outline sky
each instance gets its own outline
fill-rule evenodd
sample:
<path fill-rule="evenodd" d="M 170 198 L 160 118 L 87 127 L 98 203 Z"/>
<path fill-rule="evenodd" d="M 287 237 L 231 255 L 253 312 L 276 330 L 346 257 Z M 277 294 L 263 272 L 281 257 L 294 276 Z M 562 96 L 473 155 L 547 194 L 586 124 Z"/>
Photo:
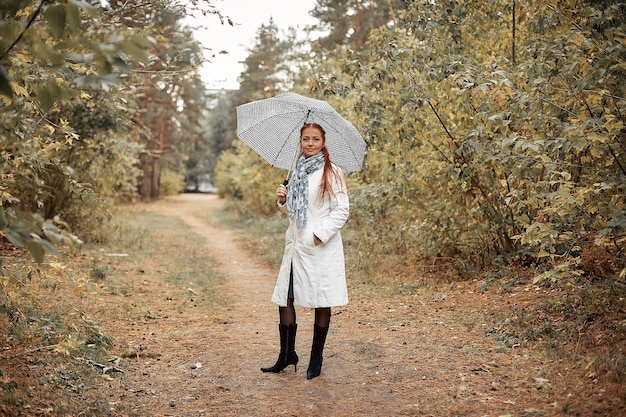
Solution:
<path fill-rule="evenodd" d="M 285 30 L 289 27 L 303 28 L 307 25 L 316 22 L 308 13 L 314 6 L 317 0 L 295 0 L 291 1 L 279 0 L 215 0 L 211 3 L 225 16 L 230 17 L 235 26 L 231 26 L 225 22 L 223 26 L 216 15 L 208 15 L 194 21 L 190 25 L 194 27 L 198 24 L 205 27 L 194 30 L 196 39 L 206 48 L 211 48 L 205 54 L 210 62 L 206 62 L 202 68 L 201 74 L 209 89 L 237 89 L 239 85 L 237 79 L 244 67 L 241 63 L 247 56 L 256 34 L 261 25 L 269 23 L 271 17 L 280 30 Z M 224 50 L 229 54 L 218 54 Z"/>

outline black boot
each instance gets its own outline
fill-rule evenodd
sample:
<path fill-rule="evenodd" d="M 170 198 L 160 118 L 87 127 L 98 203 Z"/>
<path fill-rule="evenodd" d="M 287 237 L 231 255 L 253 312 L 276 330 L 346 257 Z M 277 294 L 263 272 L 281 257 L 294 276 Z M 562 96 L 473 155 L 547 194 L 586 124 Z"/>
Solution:
<path fill-rule="evenodd" d="M 290 365 L 294 365 L 294 371 L 296 371 L 299 358 L 295 351 L 295 341 L 297 328 L 297 324 L 292 325 L 279 325 L 280 341 L 280 353 L 276 363 L 271 367 L 265 368 L 261 368 L 261 372 L 266 372 L 279 373 L 285 368 Z"/>
<path fill-rule="evenodd" d="M 312 379 L 320 375 L 322 366 L 323 358 L 323 351 L 327 334 L 329 328 L 325 326 L 325 328 L 314 325 L 314 333 L 312 345 L 311 354 L 309 365 L 307 371 L 307 379 Z"/>

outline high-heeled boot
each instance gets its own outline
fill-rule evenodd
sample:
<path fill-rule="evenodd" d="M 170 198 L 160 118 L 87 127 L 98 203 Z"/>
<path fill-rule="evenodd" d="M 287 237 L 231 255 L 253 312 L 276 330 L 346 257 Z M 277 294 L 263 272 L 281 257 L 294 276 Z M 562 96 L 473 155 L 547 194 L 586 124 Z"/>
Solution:
<path fill-rule="evenodd" d="M 329 327 L 320 327 L 315 324 L 314 327 L 314 333 L 311 351 L 311 355 L 309 365 L 307 371 L 307 379 L 312 379 L 320 375 L 322 366 L 323 358 L 323 351 L 327 334 Z"/>
<path fill-rule="evenodd" d="M 273 366 L 265 368 L 261 368 L 262 372 L 280 373 L 285 368 L 290 365 L 294 365 L 294 371 L 297 371 L 297 364 L 299 360 L 298 356 L 295 351 L 295 341 L 297 328 L 297 324 L 291 325 L 283 325 L 279 325 L 280 343 L 280 352 L 277 361 Z"/>

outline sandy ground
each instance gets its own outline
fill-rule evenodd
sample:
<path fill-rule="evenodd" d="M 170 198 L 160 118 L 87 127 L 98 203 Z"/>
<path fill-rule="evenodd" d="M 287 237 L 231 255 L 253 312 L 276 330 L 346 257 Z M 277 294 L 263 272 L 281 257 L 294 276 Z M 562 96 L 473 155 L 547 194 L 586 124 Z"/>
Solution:
<path fill-rule="evenodd" d="M 277 308 L 269 301 L 277 272 L 243 249 L 229 230 L 212 226 L 194 216 L 199 209 L 217 207 L 224 202 L 211 195 L 188 194 L 175 197 L 148 206 L 148 210 L 179 217 L 206 241 L 206 248 L 218 262 L 217 266 L 227 279 L 222 290 L 232 302 L 226 307 L 177 311 L 174 306 L 181 300 L 172 300 L 175 289 L 147 276 L 142 277 L 141 292 L 132 300 L 138 311 L 144 309 L 159 315 L 159 319 L 135 317 L 109 324 L 107 331 L 116 338 L 118 352 L 125 352 L 123 375 L 115 375 L 107 384 L 115 415 L 138 416 L 457 416 L 540 416 L 563 415 L 563 406 L 569 404 L 570 411 L 583 403 L 607 401 L 606 394 L 574 369 L 553 368 L 540 353 L 528 348 L 508 346 L 485 332 L 509 310 L 531 301 L 532 292 L 516 291 L 504 295 L 474 292 L 476 283 L 460 283 L 454 291 L 410 291 L 393 299 L 375 299 L 362 288 L 350 288 L 351 301 L 348 306 L 334 309 L 325 351 L 322 376 L 306 381 L 313 322 L 312 310 L 297 309 L 299 329 L 296 348 L 301 360 L 296 372 L 290 366 L 281 374 L 263 374 L 259 367 L 273 365 L 278 352 Z"/>

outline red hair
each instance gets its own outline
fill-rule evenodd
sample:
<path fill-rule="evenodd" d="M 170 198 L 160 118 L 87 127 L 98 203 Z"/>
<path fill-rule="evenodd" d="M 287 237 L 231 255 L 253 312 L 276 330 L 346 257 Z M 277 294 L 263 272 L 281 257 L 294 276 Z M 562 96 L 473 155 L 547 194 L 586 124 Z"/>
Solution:
<path fill-rule="evenodd" d="M 332 180 L 337 179 L 338 173 L 333 168 L 327 148 L 325 145 L 326 141 L 326 132 L 318 123 L 305 123 L 300 130 L 300 138 L 302 135 L 305 128 L 313 128 L 318 129 L 321 133 L 322 140 L 324 145 L 321 150 L 324 156 L 324 162 L 323 173 L 318 197 L 321 201 L 326 194 L 334 195 L 332 187 Z"/>

